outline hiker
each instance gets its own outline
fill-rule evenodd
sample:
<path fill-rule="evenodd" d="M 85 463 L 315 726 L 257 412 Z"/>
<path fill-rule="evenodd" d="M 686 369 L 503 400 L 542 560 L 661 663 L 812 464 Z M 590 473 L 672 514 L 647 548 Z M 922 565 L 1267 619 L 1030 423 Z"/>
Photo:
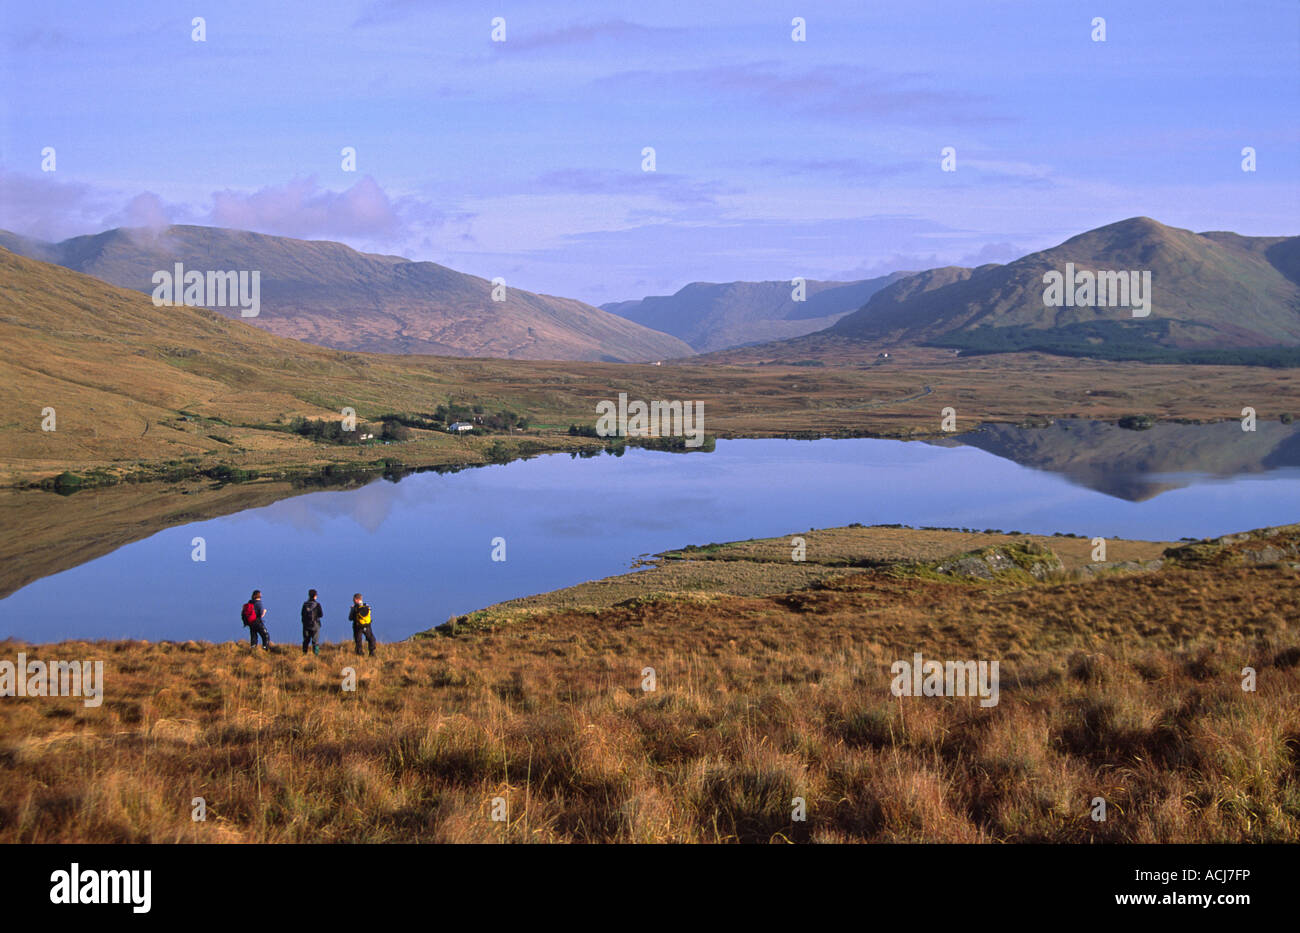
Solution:
<path fill-rule="evenodd" d="M 241 619 L 243 623 L 249 630 L 251 646 L 257 647 L 259 635 L 262 640 L 263 650 L 269 650 L 271 646 L 268 630 L 263 622 L 267 611 L 263 605 L 260 590 L 254 590 L 248 602 L 243 605 L 241 612 Z"/>
<path fill-rule="evenodd" d="M 302 653 L 306 654 L 310 645 L 311 649 L 315 655 L 320 655 L 318 640 L 323 610 L 317 599 L 317 589 L 309 589 L 307 600 L 302 604 L 301 613 L 303 632 Z"/>
<path fill-rule="evenodd" d="M 371 608 L 363 602 L 362 594 L 356 592 L 353 599 L 353 605 L 349 613 L 349 618 L 353 624 L 353 630 L 355 649 L 358 655 L 362 654 L 362 642 L 364 638 L 368 644 L 370 657 L 376 653 L 376 641 L 371 628 L 372 617 Z"/>

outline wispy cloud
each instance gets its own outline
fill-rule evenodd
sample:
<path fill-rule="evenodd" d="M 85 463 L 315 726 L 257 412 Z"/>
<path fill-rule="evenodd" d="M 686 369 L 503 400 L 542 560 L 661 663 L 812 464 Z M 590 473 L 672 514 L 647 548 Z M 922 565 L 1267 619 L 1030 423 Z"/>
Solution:
<path fill-rule="evenodd" d="M 436 0 L 374 0 L 366 4 L 353 24 L 354 27 L 366 27 L 386 24 L 399 21 L 419 11 L 445 5 Z"/>
<path fill-rule="evenodd" d="M 835 274 L 834 279 L 859 279 L 885 275 L 898 271 L 920 271 L 948 266 L 975 267 L 991 263 L 1008 263 L 1026 254 L 1030 251 L 1006 241 L 985 244 L 976 250 L 960 254 L 950 253 L 943 256 L 937 253 L 894 253 L 885 257 L 874 259 Z"/>
<path fill-rule="evenodd" d="M 894 73 L 848 65 L 826 66 L 797 70 L 769 60 L 699 68 L 665 71 L 644 69 L 622 72 L 606 80 L 631 87 L 722 95 L 758 102 L 779 111 L 822 117 L 874 116 L 907 123 L 959 125 L 985 125 L 1008 122 L 1010 118 L 993 112 L 990 97 L 926 85 L 932 79 L 929 75 Z"/>
<path fill-rule="evenodd" d="M 726 193 L 735 193 L 740 189 L 715 182 L 694 181 L 681 174 L 654 172 L 621 172 L 610 170 L 576 168 L 552 171 L 536 177 L 527 188 L 528 193 L 557 193 L 638 196 L 649 194 L 665 202 L 680 205 L 713 204 L 717 196 Z"/>
<path fill-rule="evenodd" d="M 748 164 L 766 171 L 781 175 L 797 175 L 826 178 L 842 181 L 865 181 L 898 176 L 921 169 L 916 163 L 888 162 L 873 162 L 866 159 L 848 158 L 767 158 L 754 161 Z"/>
<path fill-rule="evenodd" d="M 344 191 L 334 191 L 321 187 L 314 177 L 294 179 L 282 185 L 266 187 L 250 193 L 227 190 L 213 193 L 212 221 L 219 226 L 279 233 L 292 236 L 361 236 L 392 235 L 400 231 L 401 221 L 392 201 L 372 177 L 366 176 Z"/>
<path fill-rule="evenodd" d="M 129 200 L 123 208 L 106 216 L 103 222 L 105 227 L 122 227 L 158 229 L 193 218 L 186 216 L 186 211 L 179 206 L 166 204 L 161 197 L 152 192 L 142 192 Z"/>
<path fill-rule="evenodd" d="M 451 222 L 464 226 L 474 215 L 463 211 L 445 211 L 426 199 L 409 195 L 393 196 L 368 175 L 342 191 L 322 187 L 314 177 L 303 177 L 249 191 L 226 189 L 213 192 L 209 203 L 173 203 L 148 190 L 131 196 L 90 185 L 0 170 L 0 227 L 37 239 L 55 241 L 114 227 L 159 229 L 175 223 L 191 223 L 303 238 L 324 237 L 404 247 L 410 242 L 427 241 L 429 232 Z"/>
<path fill-rule="evenodd" d="M 6 35 L 4 44 L 10 51 L 19 52 L 37 51 L 44 52 L 65 51 L 84 44 L 61 28 L 32 28 Z"/>
<path fill-rule="evenodd" d="M 62 181 L 55 173 L 34 175 L 0 169 L 0 227 L 36 239 L 55 241 L 102 228 L 104 216 L 122 208 L 121 198 L 87 183 Z"/>
<path fill-rule="evenodd" d="M 684 28 L 647 26 L 620 19 L 599 22 L 574 24 L 545 32 L 512 36 L 507 40 L 513 51 L 546 49 L 576 45 L 583 45 L 608 40 L 642 44 L 653 39 L 671 39 L 686 32 Z"/>

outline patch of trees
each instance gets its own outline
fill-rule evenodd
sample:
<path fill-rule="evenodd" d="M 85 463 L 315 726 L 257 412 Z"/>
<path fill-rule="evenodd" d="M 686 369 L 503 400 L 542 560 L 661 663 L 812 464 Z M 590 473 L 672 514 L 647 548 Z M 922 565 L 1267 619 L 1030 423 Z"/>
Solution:
<path fill-rule="evenodd" d="M 476 433 L 486 433 L 493 431 L 526 430 L 530 423 L 529 417 L 509 410 L 502 410 L 496 413 L 488 413 L 482 405 L 466 405 L 455 403 L 438 405 L 434 412 L 409 413 L 392 413 L 383 415 L 381 419 L 385 423 L 394 422 L 410 428 L 418 428 L 426 430 L 446 431 L 451 423 L 462 422 L 472 424 Z"/>
<path fill-rule="evenodd" d="M 473 433 L 478 434 L 527 429 L 531 423 L 528 416 L 504 409 L 494 413 L 487 412 L 483 405 L 441 404 L 433 412 L 389 412 L 370 422 L 357 422 L 353 430 L 347 432 L 341 420 L 297 417 L 287 425 L 253 425 L 264 429 L 288 431 L 321 443 L 343 445 L 358 445 L 370 442 L 364 435 L 373 435 L 373 441 L 403 442 L 411 439 L 413 429 L 448 432 L 451 423 L 462 422 L 473 425 Z"/>
<path fill-rule="evenodd" d="M 512 430 L 516 428 L 522 430 L 527 429 L 529 422 L 527 416 L 522 416 L 512 411 L 504 410 L 492 415 L 482 415 L 482 426 L 494 430 Z"/>
<path fill-rule="evenodd" d="M 342 420 L 295 418 L 289 425 L 289 431 L 319 443 L 343 445 L 359 445 L 370 440 L 369 436 L 378 441 L 405 441 L 411 437 L 410 428 L 402 422 L 387 415 L 379 423 L 356 423 L 351 430 L 345 430 Z"/>
<path fill-rule="evenodd" d="M 352 431 L 344 430 L 344 422 L 336 420 L 298 418 L 289 423 L 291 432 L 320 443 L 328 443 L 344 445 L 361 443 L 362 434 L 371 433 L 360 424 L 355 425 Z"/>

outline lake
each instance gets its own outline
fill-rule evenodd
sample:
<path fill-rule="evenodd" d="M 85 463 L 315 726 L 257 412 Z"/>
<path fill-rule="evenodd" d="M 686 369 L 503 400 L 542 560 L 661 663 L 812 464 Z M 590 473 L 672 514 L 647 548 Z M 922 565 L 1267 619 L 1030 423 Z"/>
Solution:
<path fill-rule="evenodd" d="M 372 606 L 379 640 L 395 640 L 495 602 L 624 572 L 641 556 L 686 545 L 790 534 L 816 527 L 887 523 L 1162 540 L 1207 536 L 1300 520 L 1300 438 L 1290 426 L 1260 425 L 1260 435 L 1242 433 L 1235 423 L 1207 426 L 1159 425 L 1172 431 L 1133 432 L 1084 422 L 1044 429 L 989 428 L 949 441 L 928 443 L 881 440 L 719 440 L 715 452 L 679 454 L 630 449 L 622 456 L 575 458 L 563 453 L 447 474 L 422 473 L 352 489 L 309 492 L 221 517 L 169 527 L 76 566 L 30 582 L 0 602 L 5 635 L 36 642 L 72 638 L 116 638 L 224 640 L 246 637 L 237 610 L 255 586 L 264 592 L 273 641 L 289 644 L 299 639 L 298 609 L 308 587 L 318 588 L 325 611 L 322 638 L 333 641 L 351 637 L 346 615 L 352 592 L 361 591 Z M 93 493 L 83 491 L 62 504 L 92 509 Z M 506 561 L 492 561 L 494 538 L 504 538 Z M 191 559 L 196 537 L 204 539 L 206 560 Z"/>

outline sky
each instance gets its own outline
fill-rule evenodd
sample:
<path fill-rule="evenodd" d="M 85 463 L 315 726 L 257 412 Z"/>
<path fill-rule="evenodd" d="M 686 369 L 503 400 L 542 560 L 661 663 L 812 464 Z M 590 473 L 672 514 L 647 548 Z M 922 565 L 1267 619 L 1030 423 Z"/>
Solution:
<path fill-rule="evenodd" d="M 0 228 L 49 241 L 124 226 L 195 223 L 346 243 L 356 248 L 435 262 L 523 288 L 597 303 L 673 292 L 692 281 L 856 279 L 898 270 L 1007 261 L 1107 223 L 1142 214 L 1176 227 L 1267 235 L 1300 234 L 1300 2 L 999 0 L 619 2 L 381 0 L 199 3 L 44 0 L 0 10 Z M 1244 147 L 1255 149 L 1256 171 L 1241 171 Z M 955 171 L 943 171 L 944 147 L 955 149 Z M 344 170 L 343 147 L 355 149 L 355 171 Z M 495 17 L 504 20 L 504 41 L 492 41 Z M 793 40 L 795 17 L 803 19 L 805 41 Z M 1105 41 L 1095 41 L 1097 16 L 1105 19 Z M 195 41 L 195 16 L 203 16 L 204 41 Z M 654 148 L 654 171 L 644 171 L 646 147 Z"/>

